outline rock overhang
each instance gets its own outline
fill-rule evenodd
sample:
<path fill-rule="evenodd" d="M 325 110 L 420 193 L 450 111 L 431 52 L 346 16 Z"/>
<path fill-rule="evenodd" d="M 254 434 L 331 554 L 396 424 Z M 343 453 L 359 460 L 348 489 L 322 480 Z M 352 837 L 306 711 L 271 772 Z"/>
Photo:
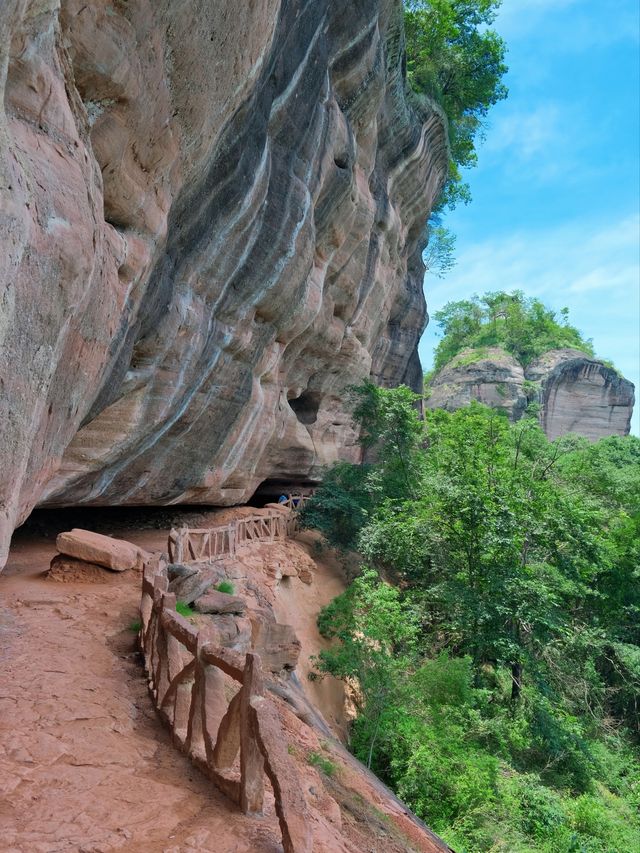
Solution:
<path fill-rule="evenodd" d="M 3 8 L 0 17 L 12 38 L 0 126 L 8 212 L 0 237 L 9 248 L 0 266 L 12 293 L 0 357 L 6 367 L 3 428 L 2 547 L 33 506 L 200 503 L 227 505 L 245 501 L 268 479 L 317 480 L 323 465 L 359 453 L 343 390 L 369 375 L 384 384 L 421 384 L 416 346 L 427 316 L 422 292 L 424 225 L 447 174 L 448 149 L 445 120 L 437 107 L 408 95 L 403 72 L 402 6 L 399 0 L 375 0 L 341 9 L 327 1 L 264 0 L 239 17 L 228 1 L 200 8 L 195 17 L 171 4 L 101 2 L 90 6 L 69 0 L 35 16 L 35 2 Z"/>

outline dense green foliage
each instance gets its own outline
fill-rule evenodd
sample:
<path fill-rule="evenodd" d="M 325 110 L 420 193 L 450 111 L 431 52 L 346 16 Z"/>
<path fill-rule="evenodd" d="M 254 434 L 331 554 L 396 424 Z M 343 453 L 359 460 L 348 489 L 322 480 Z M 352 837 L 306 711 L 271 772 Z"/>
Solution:
<path fill-rule="evenodd" d="M 537 298 L 526 298 L 521 291 L 507 292 L 500 291 L 487 293 L 480 297 L 475 296 L 468 300 L 454 301 L 447 303 L 442 310 L 435 313 L 434 318 L 444 335 L 435 350 L 434 369 L 439 370 L 465 348 L 480 348 L 492 346 L 499 346 L 511 353 L 523 366 L 553 348 L 577 348 L 593 356 L 593 349 L 591 341 L 584 339 L 580 332 L 568 322 L 568 309 L 563 309 L 561 320 Z"/>
<path fill-rule="evenodd" d="M 408 82 L 415 91 L 429 95 L 441 105 L 448 119 L 451 156 L 449 180 L 443 202 L 450 205 L 469 199 L 468 187 L 461 182 L 459 167 L 474 166 L 476 161 L 475 139 L 482 134 L 484 120 L 491 105 L 506 97 L 507 91 L 501 80 L 507 70 L 504 60 L 506 49 L 504 41 L 490 28 L 501 0 L 405 0 L 405 27 Z"/>
<path fill-rule="evenodd" d="M 441 213 L 433 213 L 429 220 L 427 232 L 428 242 L 423 254 L 423 260 L 427 272 L 439 278 L 443 278 L 455 265 L 455 259 L 454 252 L 456 237 L 448 228 L 443 225 Z"/>
<path fill-rule="evenodd" d="M 351 730 L 352 749 L 460 853 L 482 851 L 565 853 L 610 853 L 640 849 L 640 766 L 638 760 L 640 724 L 640 439 L 611 437 L 592 444 L 573 436 L 550 443 L 532 419 L 512 424 L 496 412 L 476 404 L 454 413 L 430 411 L 422 424 L 415 413 L 414 396 L 406 388 L 386 390 L 367 384 L 359 391 L 355 417 L 362 426 L 366 464 L 336 466 L 302 514 L 307 524 L 319 527 L 333 544 L 358 549 L 367 563 L 350 587 L 319 614 L 319 629 L 334 642 L 317 660 L 317 668 L 354 684 L 358 715 Z"/>

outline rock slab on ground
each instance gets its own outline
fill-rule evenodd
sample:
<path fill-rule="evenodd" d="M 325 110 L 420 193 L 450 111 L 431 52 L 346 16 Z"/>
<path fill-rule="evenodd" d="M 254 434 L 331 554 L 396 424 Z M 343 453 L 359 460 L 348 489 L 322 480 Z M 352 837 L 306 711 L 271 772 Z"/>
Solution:
<path fill-rule="evenodd" d="M 219 614 L 206 614 L 210 624 L 214 631 L 216 644 L 244 654 L 252 650 L 252 626 L 249 618 L 230 614 Z"/>
<path fill-rule="evenodd" d="M 246 609 L 246 601 L 239 597 L 235 596 L 216 590 L 211 590 L 194 601 L 194 608 L 197 612 L 213 614 L 232 614 L 243 615 Z"/>
<path fill-rule="evenodd" d="M 58 553 L 51 561 L 47 579 L 62 583 L 107 583 L 112 576 L 104 567 Z"/>
<path fill-rule="evenodd" d="M 75 528 L 71 531 L 59 534 L 56 540 L 56 546 L 59 552 L 68 556 L 104 567 L 113 571 L 124 571 L 136 568 L 141 570 L 146 554 L 142 549 L 124 540 L 116 539 L 90 531 Z"/>
<path fill-rule="evenodd" d="M 272 615 L 253 610 L 250 615 L 252 623 L 252 643 L 254 651 L 259 654 L 265 670 L 273 673 L 277 673 L 283 670 L 293 670 L 297 665 L 301 650 L 301 644 L 292 626 L 284 624 L 277 623 Z"/>
<path fill-rule="evenodd" d="M 207 566 L 194 566 L 195 571 L 190 574 L 185 574 L 179 575 L 169 582 L 168 591 L 175 594 L 178 600 L 186 604 L 190 605 L 209 591 L 211 587 L 218 583 L 222 578 L 222 574 L 221 570 L 212 568 Z"/>

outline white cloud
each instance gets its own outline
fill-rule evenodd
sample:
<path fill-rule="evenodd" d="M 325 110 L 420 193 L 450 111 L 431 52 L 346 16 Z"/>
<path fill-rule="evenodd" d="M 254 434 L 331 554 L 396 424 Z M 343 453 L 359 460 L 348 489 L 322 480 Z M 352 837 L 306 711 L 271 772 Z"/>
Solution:
<path fill-rule="evenodd" d="M 442 284 L 442 289 L 479 293 L 485 290 L 523 288 L 528 294 L 542 296 L 599 290 L 608 292 L 638 287 L 638 236 L 640 232 L 640 219 L 634 214 L 608 226 L 578 223 L 546 230 L 531 230 L 498 237 L 463 248 L 458 257 L 456 267 Z"/>
<path fill-rule="evenodd" d="M 569 287 L 570 293 L 587 293 L 605 288 L 609 291 L 614 290 L 619 290 L 627 286 L 631 282 L 637 280 L 638 272 L 637 266 L 629 265 L 619 267 L 613 271 L 604 267 L 596 267 L 584 275 L 574 280 Z"/>
<path fill-rule="evenodd" d="M 559 105 L 550 102 L 534 107 L 528 112 L 518 112 L 512 111 L 502 115 L 492 124 L 487 141 L 483 146 L 483 151 L 490 153 L 500 153 L 512 148 L 519 159 L 528 160 L 554 147 L 562 138 L 561 122 L 562 114 Z"/>
<path fill-rule="evenodd" d="M 501 172 L 514 184 L 526 183 L 544 185 L 555 184 L 560 180 L 566 185 L 584 181 L 604 167 L 587 155 L 602 129 L 588 120 L 589 107 L 582 102 L 562 103 L 551 101 L 543 101 L 539 103 L 530 103 L 524 108 L 518 108 L 508 102 L 495 112 L 495 117 L 488 130 L 486 142 L 482 144 L 479 155 L 484 167 L 499 165 Z"/>

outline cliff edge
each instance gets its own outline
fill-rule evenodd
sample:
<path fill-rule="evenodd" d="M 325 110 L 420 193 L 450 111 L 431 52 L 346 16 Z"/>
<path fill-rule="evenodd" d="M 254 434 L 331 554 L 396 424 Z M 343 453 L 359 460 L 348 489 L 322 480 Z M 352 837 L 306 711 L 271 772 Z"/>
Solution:
<path fill-rule="evenodd" d="M 578 350 L 570 349 L 558 349 L 546 353 L 527 367 L 524 374 L 527 380 L 538 385 L 536 397 L 540 404 L 540 422 L 547 436 L 552 440 L 569 432 L 577 433 L 593 441 L 611 435 L 628 436 L 635 399 L 633 383 L 623 377 L 612 367 Z"/>

